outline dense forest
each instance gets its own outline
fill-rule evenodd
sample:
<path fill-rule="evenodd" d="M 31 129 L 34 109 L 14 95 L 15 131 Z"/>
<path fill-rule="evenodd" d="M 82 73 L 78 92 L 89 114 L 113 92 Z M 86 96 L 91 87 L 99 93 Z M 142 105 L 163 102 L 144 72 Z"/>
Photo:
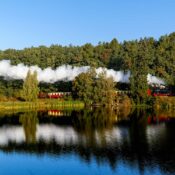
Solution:
<path fill-rule="evenodd" d="M 89 43 L 81 46 L 75 46 L 71 45 L 67 46 L 55 45 L 51 45 L 50 47 L 42 46 L 36 47 L 26 48 L 22 50 L 8 49 L 0 52 L 0 60 L 8 59 L 15 65 L 19 63 L 23 63 L 26 65 L 37 65 L 42 68 L 50 67 L 55 68 L 64 64 L 76 66 L 83 66 L 88 65 L 94 67 L 104 67 L 116 70 L 130 70 L 132 75 L 130 79 L 131 88 L 133 95 L 137 101 L 141 101 L 145 99 L 143 91 L 147 89 L 147 84 L 146 77 L 148 73 L 163 78 L 165 82 L 169 85 L 175 85 L 175 33 L 170 33 L 172 34 L 162 36 L 157 40 L 153 38 L 142 38 L 138 40 L 128 41 L 124 41 L 120 44 L 115 38 L 110 42 L 100 42 L 95 46 Z M 4 94 L 7 96 L 12 96 L 16 93 L 14 89 L 18 89 L 22 87 L 22 81 L 17 81 L 11 80 L 7 82 L 1 76 L 0 81 L 0 94 Z M 59 82 L 52 85 L 46 84 L 40 84 L 40 88 L 45 91 L 54 90 L 66 90 L 66 91 L 70 89 L 71 83 L 63 83 L 63 87 Z"/>

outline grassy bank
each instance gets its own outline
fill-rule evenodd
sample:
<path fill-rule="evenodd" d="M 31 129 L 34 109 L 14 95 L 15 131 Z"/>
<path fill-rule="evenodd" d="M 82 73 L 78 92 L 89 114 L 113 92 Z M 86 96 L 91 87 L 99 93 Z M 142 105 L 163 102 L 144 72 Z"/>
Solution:
<path fill-rule="evenodd" d="M 16 101 L 0 102 L 0 110 L 18 109 L 38 109 L 36 110 L 42 109 L 49 109 L 66 108 L 70 108 L 74 109 L 75 108 L 82 108 L 84 107 L 84 103 L 80 101 L 62 101 L 55 99 L 46 99 L 42 100 L 38 100 L 35 102 L 28 102 Z"/>
<path fill-rule="evenodd" d="M 40 99 L 35 102 L 31 102 L 15 101 L 5 101 L 0 102 L 0 110 L 17 109 L 15 110 L 21 109 L 19 110 L 28 109 L 34 109 L 38 110 L 47 109 L 55 109 L 60 108 L 64 109 L 65 108 L 67 109 L 82 108 L 80 109 L 84 108 L 85 104 L 81 101 L 73 100 L 67 100 L 49 99 Z M 125 108 L 125 109 L 129 107 L 130 108 L 149 108 L 153 107 L 156 109 L 171 109 L 175 110 L 175 97 L 156 97 L 154 104 L 154 106 L 145 105 L 139 104 L 141 105 L 134 105 L 128 97 L 123 97 L 125 98 L 119 99 L 119 105 L 121 108 Z"/>

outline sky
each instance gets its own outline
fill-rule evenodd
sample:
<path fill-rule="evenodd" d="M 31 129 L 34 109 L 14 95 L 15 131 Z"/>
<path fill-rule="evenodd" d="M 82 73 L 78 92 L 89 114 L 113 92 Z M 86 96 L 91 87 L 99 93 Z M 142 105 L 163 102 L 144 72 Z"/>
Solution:
<path fill-rule="evenodd" d="M 0 50 L 4 50 L 9 48 L 22 49 L 27 47 L 43 45 L 49 46 L 52 44 L 71 45 L 82 45 L 86 43 L 91 43 L 95 46 L 100 41 L 110 42 L 114 37 L 120 42 L 127 40 L 132 40 L 147 37 L 153 37 L 157 39 L 162 35 L 168 34 L 175 31 L 175 0 L 0 0 Z"/>

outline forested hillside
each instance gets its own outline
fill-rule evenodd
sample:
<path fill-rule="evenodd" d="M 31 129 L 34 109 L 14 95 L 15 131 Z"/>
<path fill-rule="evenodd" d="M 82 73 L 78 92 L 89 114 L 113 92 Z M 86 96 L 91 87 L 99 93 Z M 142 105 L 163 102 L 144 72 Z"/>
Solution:
<path fill-rule="evenodd" d="M 157 41 L 153 38 L 144 38 L 137 40 L 130 41 L 126 41 L 119 43 L 116 38 L 109 42 L 100 42 L 98 45 L 94 46 L 92 44 L 88 43 L 82 46 L 76 46 L 68 45 L 70 46 L 52 45 L 50 47 L 42 46 L 36 47 L 26 48 L 22 50 L 8 49 L 0 52 L 0 60 L 6 59 L 11 60 L 12 64 L 23 63 L 27 65 L 37 65 L 42 68 L 50 67 L 55 68 L 61 65 L 66 64 L 72 65 L 79 66 L 89 65 L 95 67 L 105 67 L 117 70 L 130 70 L 132 75 L 130 81 L 134 94 L 141 96 L 139 89 L 143 90 L 147 88 L 146 75 L 150 73 L 164 79 L 167 84 L 171 85 L 175 85 L 175 33 L 170 33 L 172 34 L 161 36 Z M 8 90 L 9 84 L 1 81 L 1 87 L 0 93 Z"/>
<path fill-rule="evenodd" d="M 88 65 L 96 67 L 103 66 L 117 70 L 130 69 L 135 69 L 139 68 L 141 70 L 143 66 L 145 71 L 146 71 L 156 75 L 160 77 L 166 78 L 169 83 L 174 83 L 173 77 L 175 68 L 175 33 L 170 33 L 172 34 L 163 36 L 158 40 L 153 39 L 155 38 L 144 38 L 139 40 L 129 41 L 124 41 L 123 43 L 119 43 L 116 38 L 109 42 L 100 42 L 98 45 L 94 46 L 88 43 L 82 46 L 74 46 L 70 45 L 65 47 L 60 45 L 51 45 L 50 47 L 42 46 L 36 47 L 26 48 L 22 50 L 8 49 L 4 51 L 0 51 L 0 59 L 11 59 L 13 64 L 23 63 L 27 65 L 37 65 L 42 68 L 45 68 L 49 66 L 53 68 L 57 67 L 63 64 L 67 64 L 79 66 Z M 139 65 L 141 61 L 143 65 Z"/>

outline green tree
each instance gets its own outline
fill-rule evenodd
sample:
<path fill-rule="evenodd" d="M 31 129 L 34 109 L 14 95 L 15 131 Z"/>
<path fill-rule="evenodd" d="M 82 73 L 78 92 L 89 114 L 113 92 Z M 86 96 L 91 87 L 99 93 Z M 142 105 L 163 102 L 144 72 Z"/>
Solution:
<path fill-rule="evenodd" d="M 92 69 L 90 70 L 86 73 L 82 73 L 78 76 L 77 76 L 73 82 L 72 91 L 73 91 L 73 95 L 75 98 L 79 98 L 79 99 L 84 101 L 87 104 L 92 104 L 93 102 L 92 95 L 93 97 L 92 91 L 93 93 L 94 79 L 96 77 L 96 73 L 94 69 L 93 71 Z"/>
<path fill-rule="evenodd" d="M 112 77 L 107 77 L 106 72 L 104 71 L 98 75 L 98 79 L 97 77 L 94 82 L 93 95 L 93 99 L 94 103 L 105 105 L 110 105 L 108 106 L 114 105 L 115 97 L 116 97 L 115 94 L 115 85 L 114 81 Z"/>
<path fill-rule="evenodd" d="M 97 75 L 94 69 L 92 71 L 92 69 L 87 72 L 88 73 L 83 73 L 76 77 L 76 78 L 73 82 L 73 91 L 74 97 L 79 98 L 77 99 L 83 100 L 86 104 L 90 104 L 109 105 L 109 106 L 114 104 L 115 98 L 115 92 L 114 87 L 115 85 L 112 77 L 108 78 L 106 75 L 106 72 L 103 72 Z"/>
<path fill-rule="evenodd" d="M 150 54 L 147 45 L 147 39 L 145 39 L 139 41 L 136 47 L 137 49 L 137 54 L 133 57 L 131 58 L 132 62 L 131 67 L 131 75 L 130 79 L 131 87 L 132 97 L 135 103 L 140 104 L 145 104 L 148 97 L 147 94 L 148 85 L 147 80 L 147 76 L 149 72 L 149 64 Z"/>
<path fill-rule="evenodd" d="M 32 75 L 30 71 L 30 69 L 27 74 L 26 79 L 25 79 L 23 84 L 23 88 L 21 92 L 21 97 L 26 101 L 36 101 L 38 97 L 39 90 L 38 85 L 37 74 L 36 70 Z"/>

